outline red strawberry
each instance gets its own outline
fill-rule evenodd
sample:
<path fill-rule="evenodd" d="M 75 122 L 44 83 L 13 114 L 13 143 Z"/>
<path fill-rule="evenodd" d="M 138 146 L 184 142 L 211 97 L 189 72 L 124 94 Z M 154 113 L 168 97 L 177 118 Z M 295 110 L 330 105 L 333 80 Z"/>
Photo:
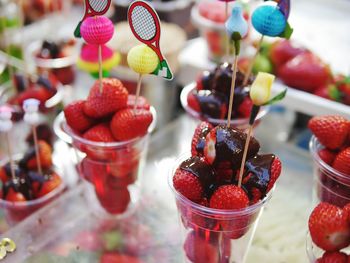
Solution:
<path fill-rule="evenodd" d="M 103 208 L 107 211 L 112 214 L 120 214 L 126 211 L 127 208 L 130 202 L 130 194 L 127 188 L 116 188 L 114 189 L 106 186 L 106 189 L 105 194 L 101 195 L 100 196 L 97 192 L 97 196 Z"/>
<path fill-rule="evenodd" d="M 335 159 L 333 163 L 333 168 L 340 172 L 345 174 L 350 175 L 350 147 L 348 147 L 343 150 L 339 152 Z"/>
<path fill-rule="evenodd" d="M 269 54 L 271 60 L 275 67 L 277 68 L 281 66 L 291 59 L 300 54 L 306 52 L 306 49 L 303 48 L 288 40 L 280 40 L 282 41 L 277 41 L 271 45 L 270 51 Z"/>
<path fill-rule="evenodd" d="M 139 96 L 137 104 L 137 108 L 139 109 L 143 109 L 148 110 L 150 109 L 150 105 L 146 98 L 142 96 Z M 128 108 L 132 108 L 133 109 L 135 104 L 136 96 L 132 94 L 130 94 L 128 95 L 127 106 Z"/>
<path fill-rule="evenodd" d="M 27 201 L 23 194 L 19 192 L 17 192 L 11 187 L 8 192 L 6 196 L 6 200 L 12 202 L 23 202 Z"/>
<path fill-rule="evenodd" d="M 195 175 L 187 171 L 178 168 L 175 173 L 173 179 L 173 184 L 175 189 L 184 196 L 192 201 L 196 202 L 200 202 L 202 200 L 203 196 L 203 188 L 201 183 L 198 177 Z"/>
<path fill-rule="evenodd" d="M 238 111 L 239 114 L 244 118 L 249 118 L 253 104 L 252 99 L 251 101 L 250 97 L 246 97 L 239 106 Z"/>
<path fill-rule="evenodd" d="M 222 209 L 241 209 L 247 207 L 249 203 L 249 199 L 245 191 L 241 188 L 235 185 L 223 185 L 218 188 L 213 194 L 210 199 L 210 206 L 211 208 Z"/>
<path fill-rule="evenodd" d="M 114 137 L 117 141 L 124 141 L 136 138 L 142 136 L 146 134 L 149 127 L 153 120 L 153 117 L 150 111 L 144 110 L 142 109 L 135 112 L 131 109 L 124 109 L 119 111 L 114 115 L 110 124 L 110 128 L 112 133 Z"/>
<path fill-rule="evenodd" d="M 64 114 L 68 125 L 74 130 L 78 132 L 83 132 L 90 128 L 95 122 L 96 121 L 89 117 L 84 113 L 84 109 L 85 101 L 83 100 L 77 100 L 67 105 L 64 109 Z"/>
<path fill-rule="evenodd" d="M 110 252 L 106 253 L 103 253 L 100 259 L 99 263 L 143 263 L 143 261 L 135 257 L 127 255 L 120 254 L 116 252 Z"/>
<path fill-rule="evenodd" d="M 99 118 L 107 116 L 112 114 L 121 109 L 126 108 L 127 105 L 128 93 L 126 89 L 122 83 L 118 79 L 112 78 L 104 78 L 102 81 L 103 87 L 102 92 L 100 92 L 99 81 L 100 80 L 96 81 L 94 85 L 91 89 L 88 97 L 84 106 L 84 110 L 85 114 L 93 118 Z"/>
<path fill-rule="evenodd" d="M 39 153 L 41 167 L 44 169 L 47 169 L 51 168 L 52 164 L 52 149 L 50 145 L 46 142 L 41 140 L 38 141 Z M 31 170 L 37 169 L 37 164 L 36 155 L 35 155 L 27 161 L 26 166 L 29 169 L 33 169 Z M 29 152 L 27 153 L 31 154 L 31 152 Z"/>
<path fill-rule="evenodd" d="M 201 206 L 209 207 L 209 203 L 208 199 L 204 197 L 205 198 L 201 198 L 203 199 L 199 201 L 198 204 L 203 205 Z"/>
<path fill-rule="evenodd" d="M 215 245 L 210 242 L 203 237 L 202 237 L 198 234 L 196 232 L 192 231 L 192 232 L 188 233 L 186 240 L 184 244 L 184 250 L 187 257 L 190 261 L 190 262 L 199 263 L 211 263 L 218 262 L 219 252 L 219 248 Z"/>
<path fill-rule="evenodd" d="M 342 95 L 343 103 L 350 105 L 350 76 L 339 75 L 335 77 L 335 84 L 338 88 Z"/>
<path fill-rule="evenodd" d="M 328 116 L 318 116 L 314 117 L 309 121 L 308 126 L 311 131 L 324 146 L 333 150 L 339 148 L 343 145 L 347 138 L 349 132 L 350 122 L 341 116 L 333 115 Z"/>
<path fill-rule="evenodd" d="M 337 155 L 333 152 L 325 148 L 326 149 L 322 149 L 318 151 L 318 154 L 321 159 L 322 160 L 327 164 L 331 166 L 332 166 L 334 160 L 336 156 Z"/>
<path fill-rule="evenodd" d="M 254 204 L 260 201 L 262 198 L 263 197 L 261 191 L 257 188 L 253 187 L 250 192 L 251 196 L 251 200 L 250 201 L 251 204 Z"/>
<path fill-rule="evenodd" d="M 44 196 L 52 191 L 58 187 L 59 187 L 62 182 L 62 180 L 60 176 L 53 172 L 38 190 L 40 190 L 35 194 L 37 198 L 39 198 Z"/>
<path fill-rule="evenodd" d="M 193 136 L 191 146 L 191 150 L 192 156 L 203 156 L 204 153 L 205 141 L 206 136 L 210 131 L 213 127 L 210 123 L 206 122 L 201 122 L 196 128 Z"/>
<path fill-rule="evenodd" d="M 319 247 L 327 251 L 336 251 L 346 247 L 350 244 L 350 227 L 348 218 L 348 214 L 340 208 L 336 206 L 332 205 L 328 203 L 320 203 L 313 211 L 310 216 L 309 221 L 309 228 L 310 234 L 314 243 Z"/>
<path fill-rule="evenodd" d="M 187 100 L 188 106 L 193 110 L 197 112 L 201 112 L 200 104 L 199 103 L 197 97 L 193 94 L 195 93 L 191 92 L 188 95 Z"/>
<path fill-rule="evenodd" d="M 83 137 L 88 140 L 92 141 L 101 142 L 111 142 L 115 141 L 115 140 L 110 130 L 108 123 L 101 123 L 91 128 L 84 133 Z"/>
<path fill-rule="evenodd" d="M 328 84 L 326 85 L 322 85 L 322 86 L 317 88 L 316 90 L 315 88 L 314 95 L 316 95 L 323 98 L 331 100 L 331 96 L 330 95 Z"/>
<path fill-rule="evenodd" d="M 269 192 L 273 187 L 275 183 L 279 177 L 281 173 L 282 167 L 282 165 L 280 159 L 277 157 L 275 157 L 272 163 L 270 170 L 271 174 L 270 175 L 270 180 L 268 185 L 267 192 Z"/>
<path fill-rule="evenodd" d="M 317 88 L 321 86 L 326 84 L 330 79 L 330 71 L 327 65 L 319 58 L 315 55 L 309 52 L 305 52 L 298 55 L 289 61 L 278 69 L 278 75 L 284 83 L 289 86 L 309 92 L 313 92 Z"/>
<path fill-rule="evenodd" d="M 348 212 L 348 217 L 350 221 L 350 203 L 349 203 L 343 207 L 343 212 L 344 210 L 347 214 Z"/>
<path fill-rule="evenodd" d="M 325 252 L 322 257 L 317 260 L 316 263 L 348 263 L 348 257 L 345 253 L 336 251 L 338 252 Z"/>

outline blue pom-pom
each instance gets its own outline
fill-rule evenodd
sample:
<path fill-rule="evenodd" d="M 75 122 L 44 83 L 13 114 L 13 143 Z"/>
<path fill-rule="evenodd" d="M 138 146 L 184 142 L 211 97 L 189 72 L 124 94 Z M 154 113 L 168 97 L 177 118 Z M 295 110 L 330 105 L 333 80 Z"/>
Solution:
<path fill-rule="evenodd" d="M 286 19 L 282 12 L 281 12 L 277 6 L 269 5 L 263 5 L 260 6 L 253 12 L 252 17 L 252 22 L 253 26 L 260 34 L 272 37 L 278 36 L 283 33 L 286 27 L 287 23 Z"/>

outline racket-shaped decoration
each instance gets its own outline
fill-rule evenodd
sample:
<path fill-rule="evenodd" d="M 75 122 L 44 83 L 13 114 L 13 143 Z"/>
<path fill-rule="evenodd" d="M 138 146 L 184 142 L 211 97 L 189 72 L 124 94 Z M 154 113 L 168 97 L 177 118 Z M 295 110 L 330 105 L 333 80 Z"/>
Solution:
<path fill-rule="evenodd" d="M 85 12 L 84 16 L 77 26 L 74 32 L 74 36 L 78 38 L 80 38 L 81 37 L 80 28 L 83 21 L 88 17 L 97 16 L 101 16 L 105 14 L 108 10 L 111 4 L 111 0 L 85 0 Z"/>
<path fill-rule="evenodd" d="M 160 49 L 160 38 L 161 32 L 160 21 L 158 16 L 155 10 L 147 3 L 143 1 L 135 1 L 129 6 L 128 15 L 128 20 L 131 30 L 137 39 L 151 48 L 157 55 L 159 59 L 159 63 L 156 69 L 152 74 L 162 77 L 169 80 L 173 79 L 173 75 L 171 70 L 169 66 Z"/>

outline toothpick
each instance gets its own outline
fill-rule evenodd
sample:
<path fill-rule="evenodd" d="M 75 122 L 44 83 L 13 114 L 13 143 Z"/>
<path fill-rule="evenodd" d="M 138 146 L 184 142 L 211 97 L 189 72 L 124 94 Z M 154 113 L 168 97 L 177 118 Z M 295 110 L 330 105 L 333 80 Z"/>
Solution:
<path fill-rule="evenodd" d="M 227 58 L 229 57 L 230 53 L 230 39 L 227 35 L 226 37 L 226 41 L 225 45 L 226 51 L 225 53 Z M 226 22 L 229 17 L 229 6 L 227 1 L 225 1 L 225 16 L 226 18 L 225 20 Z"/>
<path fill-rule="evenodd" d="M 102 65 L 102 45 L 99 45 L 98 48 L 98 56 L 99 72 L 99 90 L 101 94 L 103 91 L 103 85 L 102 80 L 103 76 Z"/>
<path fill-rule="evenodd" d="M 140 95 L 142 80 L 143 76 L 144 75 L 140 74 L 139 75 L 137 86 L 135 100 L 135 102 L 133 110 L 134 114 L 136 114 L 138 100 Z"/>
<path fill-rule="evenodd" d="M 32 128 L 34 143 L 35 150 L 36 156 L 36 157 L 38 172 L 41 176 L 42 174 L 42 170 L 40 156 L 39 148 L 38 143 L 38 139 L 37 134 L 36 127 L 37 126 L 33 125 Z"/>
<path fill-rule="evenodd" d="M 250 76 L 252 72 L 253 67 L 257 57 L 260 51 L 261 47 L 264 37 L 264 35 L 262 35 L 258 43 L 258 45 L 256 49 L 256 52 L 254 56 L 250 61 L 247 71 L 245 73 L 243 84 L 243 86 L 246 86 L 248 82 Z"/>
<path fill-rule="evenodd" d="M 238 54 L 236 54 L 234 60 L 234 62 L 232 66 L 232 73 L 231 90 L 230 95 L 229 106 L 227 122 L 227 127 L 230 127 L 231 121 L 232 111 L 233 107 L 233 103 L 236 78 L 237 69 L 238 59 Z M 234 53 L 236 53 L 235 51 Z"/>
<path fill-rule="evenodd" d="M 244 169 L 247 155 L 249 146 L 250 140 L 252 133 L 253 129 L 253 125 L 249 125 L 248 131 L 243 154 L 242 159 L 240 170 L 239 176 L 238 187 L 241 187 L 243 176 Z"/>
<path fill-rule="evenodd" d="M 11 175 L 13 180 L 17 178 L 16 177 L 14 166 L 14 161 L 12 155 L 12 149 L 10 139 L 9 132 L 6 132 L 6 137 L 8 153 L 10 162 L 10 167 Z"/>

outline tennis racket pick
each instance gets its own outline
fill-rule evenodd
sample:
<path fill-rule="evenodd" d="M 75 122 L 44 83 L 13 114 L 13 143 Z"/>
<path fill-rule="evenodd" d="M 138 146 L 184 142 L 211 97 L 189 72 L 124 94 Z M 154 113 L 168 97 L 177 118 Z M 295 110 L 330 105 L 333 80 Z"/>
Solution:
<path fill-rule="evenodd" d="M 105 14 L 108 10 L 110 6 L 111 2 L 111 0 L 85 0 L 85 13 L 83 18 L 79 23 L 76 28 L 74 32 L 74 36 L 78 38 L 82 37 L 81 36 L 80 29 L 82 23 L 87 17 L 96 16 L 101 16 Z"/>
<path fill-rule="evenodd" d="M 128 13 L 128 20 L 131 30 L 137 39 L 141 42 L 152 48 L 157 55 L 159 59 L 160 63 L 156 69 L 152 74 L 163 77 L 168 80 L 172 80 L 173 76 L 172 72 L 165 58 L 164 58 L 160 49 L 160 38 L 161 32 L 160 21 L 158 16 L 155 10 L 147 3 L 143 1 L 135 1 L 129 6 Z"/>

